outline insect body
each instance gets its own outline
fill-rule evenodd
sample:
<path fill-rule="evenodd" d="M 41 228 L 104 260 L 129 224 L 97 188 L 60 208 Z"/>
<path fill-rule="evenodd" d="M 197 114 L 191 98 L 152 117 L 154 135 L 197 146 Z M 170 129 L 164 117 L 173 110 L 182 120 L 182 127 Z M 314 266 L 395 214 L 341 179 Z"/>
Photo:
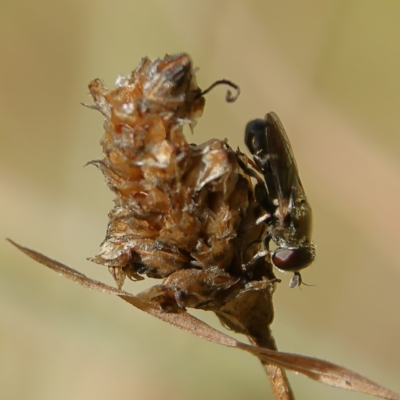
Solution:
<path fill-rule="evenodd" d="M 288 137 L 280 120 L 274 112 L 269 112 L 264 118 L 251 121 L 247 124 L 245 132 L 245 142 L 251 153 L 257 169 L 262 173 L 265 183 L 259 180 L 255 187 L 256 199 L 266 212 L 265 216 L 259 219 L 259 223 L 264 220 L 268 226 L 267 235 L 264 240 L 266 254 L 270 253 L 273 264 L 280 270 L 295 272 L 289 287 L 295 287 L 301 285 L 302 281 L 299 271 L 310 265 L 315 257 L 315 247 L 311 240 L 312 222 L 312 211 L 305 194 L 299 175 L 298 170 Z M 273 252 L 269 253 L 269 245 L 271 238 L 277 247 Z"/>

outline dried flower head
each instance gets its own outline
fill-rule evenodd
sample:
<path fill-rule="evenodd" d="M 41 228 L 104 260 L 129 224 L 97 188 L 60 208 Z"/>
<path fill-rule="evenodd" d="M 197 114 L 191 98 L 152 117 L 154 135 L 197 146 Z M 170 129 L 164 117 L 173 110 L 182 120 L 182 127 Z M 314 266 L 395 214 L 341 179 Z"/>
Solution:
<path fill-rule="evenodd" d="M 255 222 L 262 212 L 254 198 L 251 182 L 239 164 L 246 163 L 245 156 L 232 150 L 225 141 L 214 139 L 200 145 L 189 144 L 184 137 L 183 128 L 186 123 L 193 128 L 203 111 L 205 102 L 202 91 L 198 88 L 190 58 L 184 53 L 152 61 L 145 57 L 138 67 L 127 77 L 119 78 L 116 89 L 108 91 L 100 80 L 93 81 L 89 86 L 96 105 L 106 118 L 104 125 L 105 133 L 101 141 L 105 155 L 104 160 L 92 161 L 104 174 L 107 184 L 116 195 L 114 208 L 109 215 L 110 220 L 105 240 L 100 253 L 91 260 L 108 267 L 120 288 L 126 275 L 132 279 L 142 279 L 142 275 L 157 278 L 167 278 L 164 284 L 176 287 L 177 281 L 182 282 L 190 276 L 203 277 L 207 287 L 217 277 L 225 283 L 211 284 L 218 292 L 249 276 L 244 276 L 242 265 L 250 259 L 258 249 L 257 243 L 263 234 L 266 227 Z M 175 282 L 172 274 L 179 272 Z"/>

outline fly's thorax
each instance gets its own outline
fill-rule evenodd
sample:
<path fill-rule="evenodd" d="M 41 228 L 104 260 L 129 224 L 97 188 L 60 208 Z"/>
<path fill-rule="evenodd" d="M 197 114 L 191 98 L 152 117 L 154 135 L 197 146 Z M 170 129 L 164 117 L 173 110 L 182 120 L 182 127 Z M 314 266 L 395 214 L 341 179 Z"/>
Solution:
<path fill-rule="evenodd" d="M 268 227 L 268 232 L 275 244 L 279 247 L 296 247 L 303 243 L 311 243 L 312 223 L 312 214 L 309 208 L 309 212 L 300 214 L 287 214 L 284 219 L 275 219 L 271 221 Z"/>

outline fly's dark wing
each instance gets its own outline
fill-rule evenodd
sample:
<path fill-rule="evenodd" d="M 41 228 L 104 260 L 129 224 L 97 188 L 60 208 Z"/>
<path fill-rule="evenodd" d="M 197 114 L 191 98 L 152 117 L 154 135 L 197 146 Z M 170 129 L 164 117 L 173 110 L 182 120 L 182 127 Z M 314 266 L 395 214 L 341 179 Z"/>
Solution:
<path fill-rule="evenodd" d="M 289 209 L 294 188 L 297 193 L 304 192 L 299 175 L 297 166 L 290 143 L 283 126 L 279 118 L 274 112 L 269 112 L 265 118 L 267 129 L 267 143 L 270 160 L 270 164 L 279 204 L 280 215 L 286 215 Z"/>

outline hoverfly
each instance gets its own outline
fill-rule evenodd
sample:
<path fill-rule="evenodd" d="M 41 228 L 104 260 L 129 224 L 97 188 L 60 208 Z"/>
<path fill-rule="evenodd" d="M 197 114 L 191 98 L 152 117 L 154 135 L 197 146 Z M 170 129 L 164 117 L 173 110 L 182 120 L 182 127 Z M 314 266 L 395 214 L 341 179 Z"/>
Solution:
<path fill-rule="evenodd" d="M 262 119 L 255 119 L 247 124 L 245 132 L 245 143 L 252 155 L 256 169 L 264 176 L 264 183 L 258 176 L 258 182 L 255 186 L 255 196 L 257 201 L 265 211 L 265 215 L 258 219 L 258 223 L 265 221 L 268 227 L 264 242 L 265 252 L 260 253 L 261 256 L 270 254 L 272 263 L 280 270 L 295 272 L 289 284 L 291 288 L 301 285 L 302 281 L 300 271 L 312 263 L 316 255 L 315 247 L 311 240 L 312 222 L 312 211 L 305 194 L 299 175 L 296 163 L 288 137 L 280 120 L 274 112 L 270 112 Z M 277 247 L 274 251 L 270 252 L 269 247 L 271 239 Z"/>

